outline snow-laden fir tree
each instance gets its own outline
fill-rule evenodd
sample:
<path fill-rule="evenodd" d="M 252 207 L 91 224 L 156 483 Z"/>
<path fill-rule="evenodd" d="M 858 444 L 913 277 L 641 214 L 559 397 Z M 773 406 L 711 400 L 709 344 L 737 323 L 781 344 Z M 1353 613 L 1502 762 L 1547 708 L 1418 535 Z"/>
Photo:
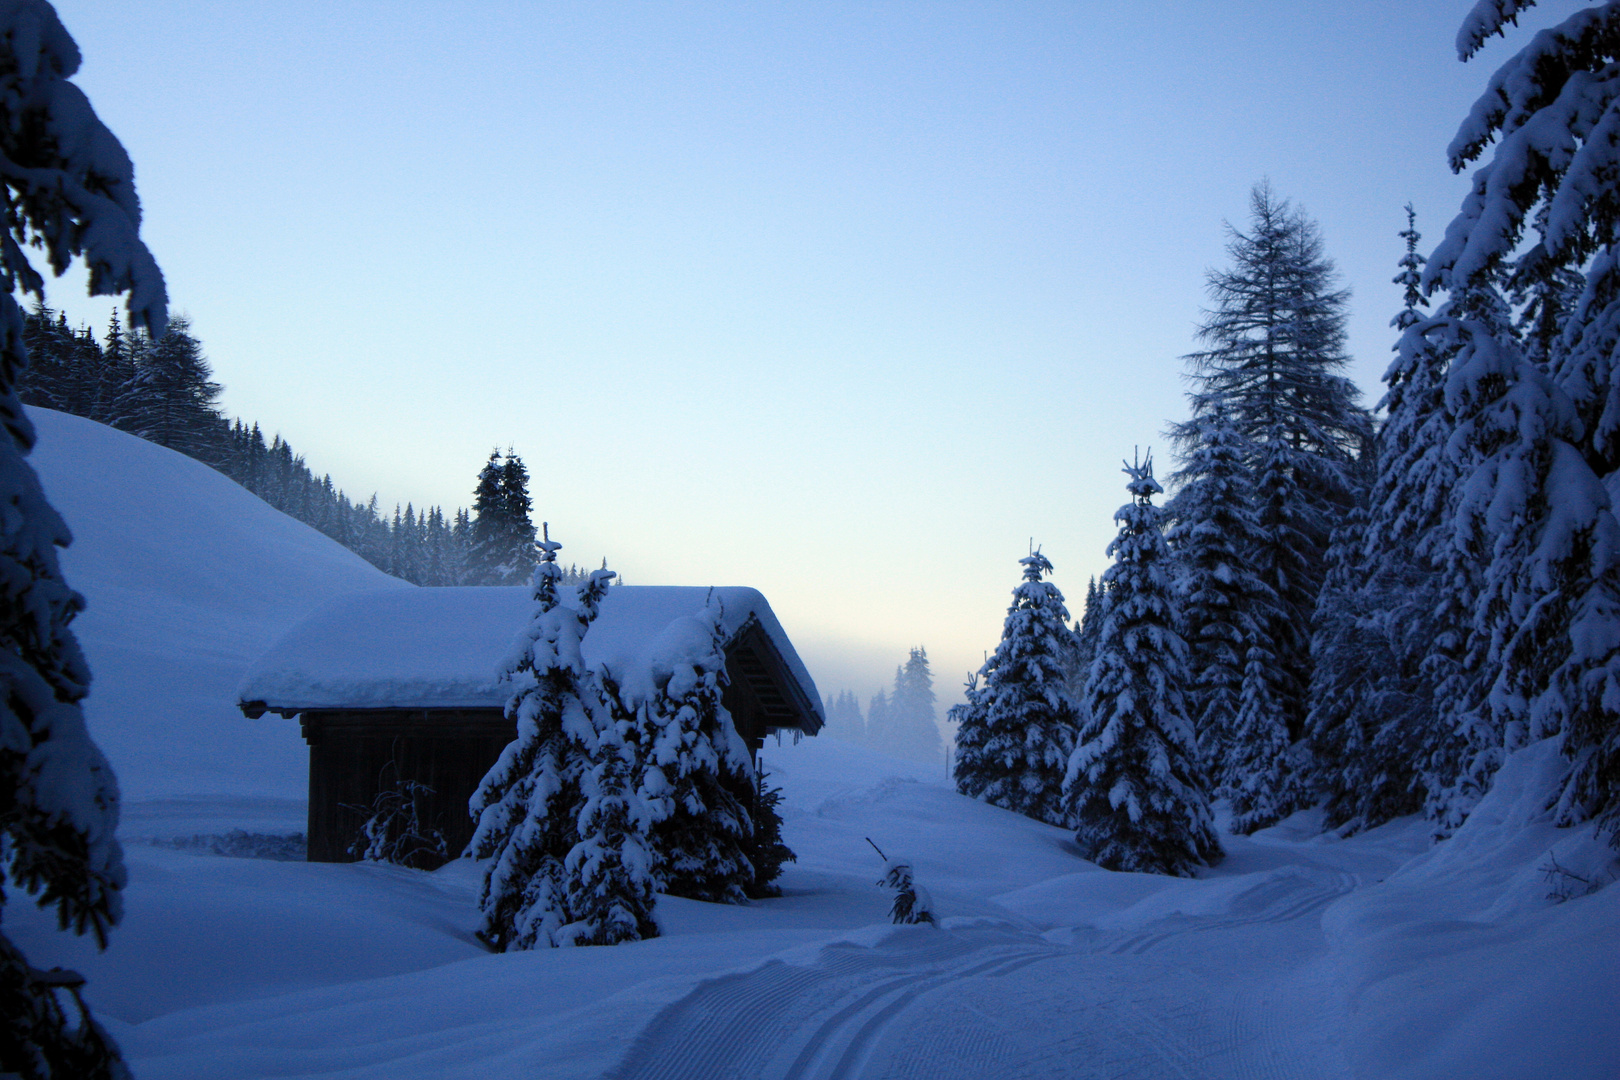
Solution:
<path fill-rule="evenodd" d="M 1276 653 L 1269 637 L 1276 618 L 1273 590 L 1253 571 L 1246 555 L 1266 542 L 1260 528 L 1252 477 L 1245 463 L 1247 444 L 1218 403 L 1180 429 L 1184 445 L 1182 464 L 1174 478 L 1180 486 L 1165 511 L 1172 524 L 1166 537 L 1176 558 L 1180 603 L 1190 650 L 1187 700 L 1203 759 L 1217 791 L 1238 787 L 1241 779 L 1231 744 L 1247 735 L 1236 727 L 1247 679 L 1266 679 L 1271 673 L 1265 664 L 1250 665 L 1251 658 Z M 1275 713 L 1250 711 L 1245 718 L 1274 722 Z M 1247 692 L 1253 698 L 1263 689 L 1251 686 Z"/>
<path fill-rule="evenodd" d="M 1334 287 L 1336 271 L 1325 254 L 1317 225 L 1262 183 L 1252 190 L 1249 231 L 1230 229 L 1231 268 L 1209 273 L 1208 289 L 1214 303 L 1198 332 L 1205 348 L 1189 355 L 1192 417 L 1172 430 L 1182 459 L 1188 461 L 1205 431 L 1230 431 L 1237 438 L 1254 498 L 1256 530 L 1240 556 L 1270 592 L 1267 651 L 1269 707 L 1291 742 L 1303 732 L 1310 665 L 1308 630 L 1322 576 L 1322 560 L 1333 525 L 1355 500 L 1353 461 L 1370 434 L 1370 422 L 1352 382 L 1343 375 L 1346 292 Z M 1184 527 L 1197 528 L 1197 523 L 1178 515 Z M 1258 621 L 1268 614 L 1256 609 L 1250 616 Z M 1207 422 L 1218 415 L 1222 421 L 1212 429 Z"/>
<path fill-rule="evenodd" d="M 1121 530 L 1107 551 L 1116 560 L 1103 579 L 1109 600 L 1088 688 L 1088 711 L 1067 767 L 1063 799 L 1079 846 L 1087 858 L 1108 869 L 1190 876 L 1222 857 L 1198 761 L 1194 729 L 1185 704 L 1187 646 L 1176 630 L 1178 620 L 1169 554 L 1163 534 L 1163 512 L 1150 502 L 1162 489 L 1153 478 L 1151 456 L 1125 467 L 1132 499 L 1114 515 Z"/>
<path fill-rule="evenodd" d="M 579 650 L 597 610 L 596 601 L 611 575 L 602 570 L 578 590 L 582 601 L 576 609 L 560 602 L 562 572 L 555 559 L 561 545 L 545 537 L 531 583 L 536 610 L 505 663 L 505 672 L 518 686 L 505 711 L 516 726 L 516 739 L 507 745 L 469 803 L 478 824 L 467 851 L 473 857 L 493 860 L 486 870 L 480 902 L 483 917 L 479 936 L 498 951 L 559 945 L 561 928 L 574 920 L 567 905 L 567 857 L 578 841 L 578 819 L 583 799 L 582 779 L 597 732 L 589 708 L 600 708 L 592 677 Z"/>
<path fill-rule="evenodd" d="M 978 673 L 978 686 L 970 685 L 967 706 L 955 714 L 958 724 L 954 771 L 957 788 L 964 794 L 1059 826 L 1067 823 L 1063 803 L 1064 774 L 1080 723 L 1080 707 L 1070 691 L 1069 674 L 1075 666 L 1076 642 L 1062 594 L 1055 585 L 1042 579 L 1053 571 L 1051 562 L 1038 550 L 1021 560 L 1023 579 L 1014 591 L 999 644 Z"/>
<path fill-rule="evenodd" d="M 499 584 L 498 569 L 502 556 L 501 499 L 501 475 L 499 450 L 492 450 L 489 458 L 480 470 L 474 490 L 470 517 L 466 529 L 465 583 L 475 585 Z"/>
<path fill-rule="evenodd" d="M 497 570 L 501 583 L 515 583 L 527 581 L 537 560 L 536 533 L 531 516 L 533 504 L 529 491 L 529 472 L 520 458 L 509 449 L 501 468 L 500 485 L 500 517 L 504 525 L 506 553 Z"/>
<path fill-rule="evenodd" d="M 826 733 L 838 739 L 859 743 L 866 740 L 866 724 L 857 698 L 850 690 L 843 690 L 835 697 L 827 700 L 824 706 L 827 718 Z"/>
<path fill-rule="evenodd" d="M 1076 700 L 1083 698 L 1085 683 L 1089 676 L 1090 663 L 1094 660 L 1102 623 L 1106 596 L 1099 588 L 1096 578 L 1092 577 L 1088 581 L 1087 592 L 1083 604 L 1081 616 L 1075 625 L 1076 647 L 1076 671 L 1071 683 Z"/>
<path fill-rule="evenodd" d="M 36 249 L 58 275 L 82 256 L 93 296 L 126 293 L 130 324 L 162 334 L 167 302 L 162 275 L 138 234 L 141 215 L 130 160 L 114 135 L 99 121 L 83 93 L 68 80 L 78 69 L 81 54 L 49 3 L 17 0 L 0 8 L 0 179 L 6 197 L 5 242 L 0 253 L 0 506 L 0 701 L 0 846 L 5 856 L 0 904 L 27 897 L 55 910 L 61 928 L 105 942 L 119 916 L 126 875 L 117 838 L 118 790 L 111 768 L 89 736 L 80 704 L 91 675 L 69 624 L 85 602 L 64 582 L 56 551 L 71 540 L 67 526 L 48 501 L 27 458 L 36 434 L 13 390 L 28 362 L 19 294 L 43 295 L 44 279 L 27 258 Z M 89 1080 L 129 1076 L 115 1045 L 89 1013 L 78 991 L 84 979 L 65 970 L 40 971 L 0 932 L 0 1073 L 32 1080 Z"/>
<path fill-rule="evenodd" d="M 535 530 L 530 517 L 532 502 L 528 493 L 528 473 L 520 459 L 509 451 L 503 460 L 499 451 L 495 449 L 481 471 L 475 489 L 466 562 L 468 582 L 472 584 L 495 585 L 517 584 L 528 579 L 536 560 Z"/>
<path fill-rule="evenodd" d="M 1584 7 L 1533 38 L 1495 73 L 1447 150 L 1458 172 L 1495 146 L 1488 161 L 1475 170 L 1470 193 L 1431 259 L 1425 285 L 1458 292 L 1496 279 L 1533 229 L 1533 241 L 1515 261 L 1515 280 L 1557 295 L 1557 273 L 1580 272 L 1585 281 L 1542 366 L 1510 341 L 1481 342 L 1469 363 L 1453 362 L 1446 386 L 1447 405 L 1460 416 L 1451 442 L 1469 458 L 1455 524 L 1460 547 L 1489 540 L 1489 551 L 1472 551 L 1481 561 L 1481 587 L 1471 615 L 1492 684 L 1471 728 L 1474 742 L 1502 740 L 1474 760 L 1485 762 L 1526 738 L 1560 733 L 1571 767 L 1555 800 L 1564 825 L 1594 817 L 1620 841 L 1620 641 L 1614 516 L 1604 488 L 1620 467 L 1620 248 L 1620 181 L 1620 80 L 1613 63 L 1620 50 L 1620 3 Z M 1489 0 L 1476 5 L 1458 35 L 1459 54 L 1466 61 L 1493 35 L 1502 34 L 1534 0 Z"/>
<path fill-rule="evenodd" d="M 913 647 L 904 665 L 897 667 L 892 692 L 888 695 L 884 709 L 874 709 L 875 719 L 868 721 L 867 743 L 875 748 L 905 759 L 922 762 L 937 762 L 944 751 L 936 723 L 936 701 L 926 649 Z"/>
<path fill-rule="evenodd" d="M 134 376 L 132 417 L 125 429 L 143 438 L 217 466 L 221 461 L 220 430 L 224 425 L 216 403 L 223 388 L 212 380 L 212 373 L 198 340 L 193 336 L 189 319 L 182 315 L 171 319 L 162 337 L 143 341 L 137 355 Z"/>
<path fill-rule="evenodd" d="M 1464 656 L 1459 678 L 1468 693 L 1461 715 L 1468 753 L 1449 806 L 1452 825 L 1466 813 L 1474 792 L 1483 792 L 1505 754 L 1532 740 L 1555 734 L 1595 734 L 1601 747 L 1604 726 L 1620 723 L 1620 532 L 1605 487 L 1576 448 L 1582 429 L 1573 404 L 1550 377 L 1524 355 L 1512 337 L 1475 324 L 1470 347 L 1455 357 L 1445 390 L 1455 426 L 1449 446 L 1463 479 L 1452 524 L 1454 548 L 1481 570 L 1472 609 L 1472 646 Z M 1589 812 L 1582 798 L 1566 788 L 1565 820 L 1576 820 Z M 1604 686 L 1615 681 L 1617 697 L 1607 702 Z"/>
<path fill-rule="evenodd" d="M 868 705 L 865 728 L 866 745 L 876 746 L 887 723 L 889 708 L 889 698 L 886 690 L 880 687 L 870 700 Z"/>
<path fill-rule="evenodd" d="M 654 918 L 655 896 L 659 883 L 659 859 L 651 834 L 656 813 L 643 796 L 646 767 L 654 735 L 643 712 L 628 705 L 619 685 L 604 671 L 589 681 L 584 709 L 592 725 L 586 768 L 579 783 L 583 801 L 577 820 L 579 840 L 566 856 L 566 907 L 573 921 L 556 931 L 559 943 L 574 945 L 609 945 L 655 937 L 659 932 Z M 594 572 L 590 584 L 579 589 L 583 617 L 593 619 L 612 574 L 606 570 Z"/>
<path fill-rule="evenodd" d="M 783 821 L 780 810 L 783 794 L 780 788 L 769 783 L 769 773 L 762 768 L 755 773 L 755 784 L 748 806 L 753 827 L 741 849 L 753 870 L 753 881 L 747 890 L 749 897 L 755 899 L 779 896 L 782 890 L 776 883 L 785 863 L 796 861 L 796 855 L 785 843 L 782 836 Z"/>
<path fill-rule="evenodd" d="M 712 598 L 701 615 L 672 622 L 651 649 L 654 661 L 650 696 L 640 704 L 643 727 L 651 741 L 639 792 L 650 810 L 659 889 L 672 895 L 713 902 L 743 903 L 756 884 L 755 870 L 743 851 L 755 828 L 750 811 L 757 785 L 749 751 L 720 700 L 726 681 L 721 604 Z"/>
<path fill-rule="evenodd" d="M 1322 799 L 1325 825 L 1347 836 L 1423 808 L 1422 764 L 1433 740 L 1434 696 L 1422 662 L 1431 643 L 1423 634 L 1434 625 L 1418 607 L 1434 590 L 1410 574 L 1398 579 L 1370 572 L 1364 555 L 1368 512 L 1359 506 L 1335 535 L 1326 557 L 1328 572 L 1318 599 L 1313 642 L 1312 708 L 1306 724 L 1311 766 L 1306 785 L 1313 798 Z"/>
<path fill-rule="evenodd" d="M 1345 831 L 1374 826 L 1402 813 L 1409 802 L 1399 789 L 1401 773 L 1414 770 L 1412 800 L 1420 799 L 1443 836 L 1456 827 L 1483 791 L 1478 778 L 1464 781 L 1466 763 L 1476 757 L 1465 717 L 1484 695 L 1483 648 L 1473 628 L 1473 608 L 1481 587 L 1484 559 L 1456 543 L 1454 520 L 1465 475 L 1477 464 L 1466 445 L 1452 443 L 1460 417 L 1445 389 L 1454 365 L 1468 366 L 1477 346 L 1514 339 L 1513 316 L 1490 277 L 1462 287 L 1431 316 L 1420 316 L 1408 286 L 1408 303 L 1395 322 L 1404 329 L 1385 379 L 1388 388 L 1381 406 L 1388 415 L 1376 438 L 1376 467 L 1360 556 L 1365 564 L 1355 605 L 1379 625 L 1372 630 L 1391 655 L 1366 661 L 1375 669 L 1373 689 L 1353 691 L 1355 723 L 1372 739 L 1369 751 L 1326 782 L 1329 820 Z M 1321 744 L 1329 714 L 1323 713 L 1312 741 Z M 1415 243 L 1415 230 L 1408 230 L 1408 246 Z"/>
<path fill-rule="evenodd" d="M 112 315 L 101 351 L 101 359 L 94 372 L 90 419 L 122 429 L 131 428 L 137 412 L 136 392 L 137 354 L 142 344 L 138 335 L 126 331 L 115 311 Z"/>
<path fill-rule="evenodd" d="M 963 784 L 958 765 L 964 752 L 976 762 L 982 758 L 983 748 L 989 733 L 985 721 L 984 694 L 979 682 L 979 672 L 968 673 L 963 690 L 964 700 L 947 710 L 946 721 L 952 733 L 952 755 L 949 761 L 951 775 L 956 779 L 958 790 L 965 794 L 974 795 Z"/>
<path fill-rule="evenodd" d="M 903 925 L 937 925 L 931 896 L 927 890 L 915 881 L 914 869 L 910 861 L 902 858 L 887 858 L 885 866 L 884 876 L 878 881 L 878 885 L 894 890 L 895 896 L 890 911 L 891 923 Z"/>
<path fill-rule="evenodd" d="M 1245 834 L 1274 823 L 1308 802 L 1307 774 L 1293 748 L 1292 701 L 1305 696 L 1297 682 L 1302 673 L 1298 666 L 1286 661 L 1287 651 L 1301 631 L 1286 621 L 1294 617 L 1279 601 L 1254 614 L 1263 632 L 1248 643 L 1237 711 L 1220 746 L 1216 790 L 1232 802 L 1232 831 Z M 1298 532 L 1299 516 L 1292 505 L 1276 496 L 1290 487 L 1286 452 L 1275 438 L 1267 443 L 1256 484 L 1263 527 L 1273 536 Z M 1296 563 L 1279 570 L 1276 563 L 1259 566 L 1260 580 L 1287 580 L 1302 570 Z M 1292 545 L 1283 545 L 1292 555 L 1298 552 Z"/>
<path fill-rule="evenodd" d="M 1447 495 L 1454 489 L 1455 476 L 1445 474 L 1443 444 L 1449 430 L 1443 402 L 1443 377 L 1455 339 L 1444 320 L 1428 320 L 1421 286 L 1423 263 L 1413 208 L 1406 206 L 1405 248 L 1394 283 L 1403 286 L 1403 306 L 1390 323 L 1403 334 L 1385 379 L 1389 388 L 1381 406 L 1388 414 L 1373 443 L 1373 474 L 1366 505 L 1357 507 L 1334 535 L 1326 557 L 1327 575 L 1319 595 L 1313 638 L 1314 664 L 1307 732 L 1312 762 L 1311 788 L 1323 801 L 1326 825 L 1348 836 L 1422 808 L 1429 758 L 1447 756 L 1449 729 L 1436 721 L 1435 676 L 1459 638 L 1442 624 L 1445 613 L 1456 608 L 1441 601 L 1441 550 L 1449 544 L 1438 532 Z"/>

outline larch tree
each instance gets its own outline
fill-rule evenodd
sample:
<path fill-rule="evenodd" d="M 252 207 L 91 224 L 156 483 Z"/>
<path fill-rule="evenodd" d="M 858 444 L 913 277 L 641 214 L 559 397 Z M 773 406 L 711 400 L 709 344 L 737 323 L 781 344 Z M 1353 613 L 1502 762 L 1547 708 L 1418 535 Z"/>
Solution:
<path fill-rule="evenodd" d="M 130 159 L 70 78 L 80 66 L 79 50 L 49 4 L 36 0 L 17 0 L 0 11 L 0 178 L 6 201 L 5 241 L 0 255 L 0 462 L 0 616 L 0 844 L 5 850 L 4 880 L 15 892 L 0 893 L 0 905 L 22 894 L 55 911 L 61 928 L 105 942 L 119 916 L 126 875 L 117 838 L 118 790 L 111 768 L 91 739 L 79 704 L 89 688 L 90 672 L 69 624 L 85 603 L 64 581 L 56 551 L 70 542 L 69 528 L 49 503 L 27 458 L 36 434 L 14 391 L 28 361 L 19 293 L 42 297 L 44 280 L 26 254 L 37 249 L 58 276 L 76 259 L 84 260 L 92 295 L 126 294 L 130 324 L 161 334 L 167 314 L 162 274 L 139 237 L 140 212 Z M 0 932 L 0 1072 L 37 1080 L 128 1077 L 118 1049 L 78 995 L 83 978 L 64 969 L 36 970 L 12 942 Z"/>
<path fill-rule="evenodd" d="M 1230 268 L 1210 272 L 1207 286 L 1213 302 L 1198 332 L 1204 348 L 1189 355 L 1192 417 L 1171 429 L 1182 459 L 1191 468 L 1202 439 L 1219 430 L 1240 454 L 1243 485 L 1252 493 L 1253 525 L 1237 554 L 1262 588 L 1242 615 L 1257 635 L 1243 656 L 1245 686 L 1231 736 L 1219 746 L 1241 750 L 1242 760 L 1212 761 L 1223 790 L 1248 807 L 1239 815 L 1244 828 L 1257 827 L 1299 801 L 1293 746 L 1305 731 L 1311 668 L 1310 629 L 1332 527 L 1357 498 L 1356 458 L 1371 437 L 1371 423 L 1353 383 L 1343 375 L 1347 293 L 1335 287 L 1336 271 L 1325 253 L 1317 224 L 1261 183 L 1251 191 L 1249 230 L 1230 229 Z M 1203 528 L 1188 508 L 1176 518 L 1184 534 Z M 1202 625 L 1187 626 L 1195 641 L 1206 641 Z"/>
<path fill-rule="evenodd" d="M 1061 591 L 1043 578 L 1052 572 L 1052 563 L 1038 550 L 1020 560 L 1024 578 L 1014 590 L 1000 642 L 978 674 L 976 687 L 971 685 L 967 708 L 957 713 L 958 726 L 954 773 L 959 792 L 1052 824 L 1064 825 L 1063 779 L 1080 721 L 1080 708 L 1070 689 L 1070 673 L 1075 665 L 1077 646 Z"/>
<path fill-rule="evenodd" d="M 1116 560 L 1103 579 L 1109 600 L 1088 688 L 1088 712 L 1067 765 L 1064 793 L 1067 814 L 1082 854 L 1106 869 L 1190 876 L 1221 859 L 1222 852 L 1210 812 L 1192 724 L 1185 701 L 1187 646 L 1176 629 L 1179 622 L 1169 553 L 1163 534 L 1163 512 L 1150 502 L 1162 490 L 1154 478 L 1150 458 L 1125 467 L 1131 499 L 1114 516 L 1121 529 L 1107 551 Z"/>
<path fill-rule="evenodd" d="M 1354 501 L 1353 461 L 1371 428 L 1352 382 L 1343 375 L 1346 292 L 1333 287 L 1337 271 L 1324 253 L 1317 225 L 1261 183 L 1251 193 L 1251 231 L 1232 230 L 1228 250 L 1233 266 L 1209 274 L 1209 291 L 1214 303 L 1198 333 L 1206 348 L 1190 355 L 1192 418 L 1174 434 L 1184 451 L 1195 445 L 1194 426 L 1215 415 L 1242 442 L 1259 521 L 1260 545 L 1245 554 L 1274 595 L 1278 613 L 1273 635 L 1290 689 L 1284 707 L 1290 732 L 1300 729 L 1309 664 L 1306 633 L 1321 577 L 1320 559 L 1337 513 Z"/>

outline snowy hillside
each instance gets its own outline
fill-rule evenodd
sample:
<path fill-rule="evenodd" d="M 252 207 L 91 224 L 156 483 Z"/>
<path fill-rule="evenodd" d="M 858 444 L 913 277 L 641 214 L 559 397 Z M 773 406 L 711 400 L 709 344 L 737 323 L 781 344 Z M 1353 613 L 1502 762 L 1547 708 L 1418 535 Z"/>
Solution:
<path fill-rule="evenodd" d="M 302 830 L 308 756 L 295 722 L 271 717 L 247 722 L 235 706 L 237 685 L 248 665 L 290 626 L 335 594 L 404 585 L 319 533 L 273 509 L 214 470 L 190 458 L 103 425 L 51 410 L 29 409 L 40 434 L 32 459 L 50 499 L 73 529 L 74 544 L 62 554 L 64 574 L 90 605 L 74 624 L 94 672 L 87 706 L 90 729 L 117 771 L 126 802 L 125 833 L 209 831 L 232 827 Z"/>
<path fill-rule="evenodd" d="M 784 792 L 784 836 L 800 858 L 783 873 L 783 897 L 736 907 L 660 898 L 661 938 L 629 945 L 489 955 L 473 939 L 479 867 L 459 860 L 432 874 L 372 864 L 328 865 L 227 858 L 130 843 L 126 916 L 106 954 L 54 932 L 50 919 L 22 902 L 7 908 L 7 928 L 37 966 L 69 965 L 90 977 L 86 993 L 142 1080 L 275 1077 L 499 1078 L 926 1077 L 936 1080 L 1066 1077 L 1347 1080 L 1614 1080 L 1620 1060 L 1620 886 L 1587 890 L 1616 876 L 1615 852 L 1548 822 L 1542 799 L 1557 769 L 1556 746 L 1542 742 L 1512 757 L 1469 822 L 1450 842 L 1430 848 L 1425 823 L 1407 818 L 1342 842 L 1319 836 L 1319 815 L 1307 811 L 1250 837 L 1226 836 L 1227 860 L 1198 880 L 1103 871 L 1080 859 L 1067 833 L 955 794 L 936 770 L 823 738 L 765 748 L 764 763 Z M 293 721 L 245 722 L 231 705 L 237 677 L 258 648 L 327 596 L 391 581 L 197 464 L 85 421 L 41 413 L 40 472 L 78 537 L 66 568 L 93 608 L 79 623 L 97 678 L 90 719 L 132 794 L 137 825 L 172 811 L 188 830 L 211 814 L 227 826 L 252 813 L 300 821 L 304 752 Z M 879 859 L 867 841 L 912 861 L 942 920 L 940 928 L 888 926 Z"/>

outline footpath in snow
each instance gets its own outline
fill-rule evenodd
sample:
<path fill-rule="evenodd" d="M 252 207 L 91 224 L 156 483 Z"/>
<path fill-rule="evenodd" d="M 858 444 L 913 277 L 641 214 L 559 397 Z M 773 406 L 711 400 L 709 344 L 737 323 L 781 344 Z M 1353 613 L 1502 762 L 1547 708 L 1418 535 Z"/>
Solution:
<path fill-rule="evenodd" d="M 1249 838 L 1228 838 L 1228 860 L 1198 881 L 1105 872 L 1079 859 L 1065 832 L 958 796 L 939 773 L 824 737 L 765 750 L 765 763 L 784 792 L 785 837 L 800 857 L 782 876 L 783 896 L 740 908 L 661 898 L 662 938 L 625 946 L 489 955 L 472 936 L 480 868 L 459 860 L 432 874 L 379 865 L 324 865 L 188 853 L 146 841 L 201 831 L 300 829 L 305 761 L 295 721 L 245 721 L 233 707 L 236 681 L 267 642 L 328 596 L 393 581 L 194 462 L 84 420 L 41 413 L 40 472 L 79 539 L 64 565 L 92 606 L 78 625 L 97 676 L 88 716 L 130 796 L 124 831 L 131 876 L 124 920 L 100 955 L 14 895 L 6 927 L 36 964 L 72 966 L 89 976 L 87 995 L 143 1080 L 214 1078 L 928 1077 L 932 1080 L 1035 1077 L 1610 1080 L 1620 1076 L 1620 887 L 1585 890 L 1616 875 L 1613 850 L 1548 823 L 1540 801 L 1557 748 L 1541 743 L 1513 757 L 1464 830 L 1433 848 L 1420 821 L 1403 821 L 1343 842 L 1319 836 L 1308 813 Z M 892 927 L 870 839 L 911 861 L 943 920 L 940 927 Z"/>

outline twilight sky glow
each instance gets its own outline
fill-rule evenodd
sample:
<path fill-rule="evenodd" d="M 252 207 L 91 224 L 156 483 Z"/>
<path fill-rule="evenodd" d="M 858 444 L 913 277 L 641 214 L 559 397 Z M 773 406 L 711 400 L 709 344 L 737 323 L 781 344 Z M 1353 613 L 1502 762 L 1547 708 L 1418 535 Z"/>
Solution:
<path fill-rule="evenodd" d="M 1456 62 L 1453 35 L 1472 2 L 1233 0 L 1179 3 L 629 4 L 58 0 L 58 11 L 86 57 L 77 81 L 135 160 L 148 240 L 225 386 L 226 410 L 279 432 L 353 498 L 462 506 L 491 447 L 513 445 L 534 471 L 537 509 L 573 559 L 608 562 L 634 584 L 748 584 L 766 593 L 824 692 L 872 693 L 915 643 L 928 646 L 943 704 L 995 641 L 1030 538 L 1042 545 L 1075 609 L 1113 534 L 1112 512 L 1126 498 L 1118 462 L 1183 413 L 1180 355 L 1192 349 L 1207 267 L 1224 264 L 1223 221 L 1244 224 L 1249 187 L 1262 176 L 1317 218 L 1352 296 L 1353 373 L 1372 402 L 1389 352 L 1403 203 L 1414 202 L 1428 247 L 1438 240 L 1467 187 L 1443 159 L 1452 131 L 1509 47 L 1498 41 L 1467 66 Z M 74 319 L 104 327 L 112 306 L 67 278 L 49 296 Z M 1535 26 L 1564 16 L 1568 4 L 1549 2 Z"/>

